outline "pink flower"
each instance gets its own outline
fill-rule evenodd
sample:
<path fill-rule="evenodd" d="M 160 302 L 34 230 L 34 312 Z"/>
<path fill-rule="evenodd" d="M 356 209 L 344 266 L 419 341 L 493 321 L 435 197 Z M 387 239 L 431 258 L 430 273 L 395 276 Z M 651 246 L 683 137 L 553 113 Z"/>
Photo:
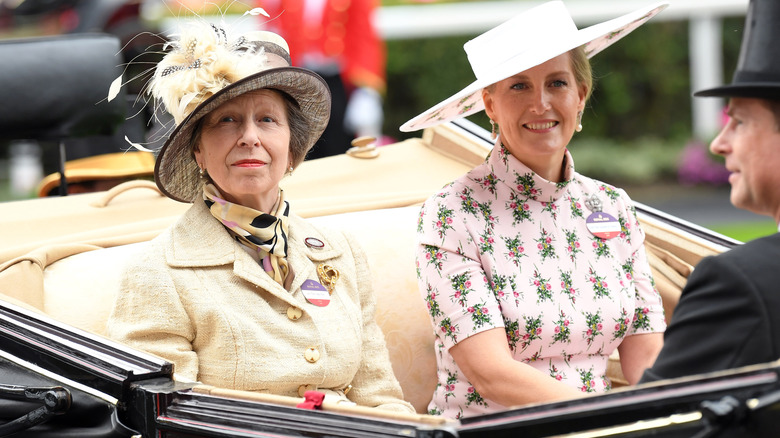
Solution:
<path fill-rule="evenodd" d="M 569 292 L 572 294 L 576 293 L 575 292 L 575 290 L 572 286 L 572 288 L 569 288 Z"/>
<path fill-rule="evenodd" d="M 572 251 L 572 247 L 570 244 L 567 248 L 567 249 L 570 253 Z"/>
<path fill-rule="evenodd" d="M 575 242 L 575 247 L 578 248 L 580 247 L 580 243 L 579 242 Z"/>
<path fill-rule="evenodd" d="M 476 389 L 472 386 L 471 385 L 468 389 L 468 393 L 473 393 L 475 390 Z"/>
<path fill-rule="evenodd" d="M 555 376 L 556 380 L 560 381 L 562 380 L 562 376 L 560 374 Z"/>
<path fill-rule="evenodd" d="M 525 333 L 522 337 L 523 340 L 525 340 L 529 339 L 530 335 L 526 333 L 526 335 Z"/>
<path fill-rule="evenodd" d="M 542 333 L 542 329 L 541 327 L 536 329 L 536 334 L 539 335 Z"/>
<path fill-rule="evenodd" d="M 546 243 L 550 244 L 551 243 L 551 239 L 552 238 L 548 237 L 545 239 Z"/>
<path fill-rule="evenodd" d="M 543 249 L 543 245 L 542 243 L 538 243 L 537 246 L 538 249 L 541 250 Z"/>
<path fill-rule="evenodd" d="M 440 221 L 437 221 L 436 226 L 438 227 L 442 227 L 443 223 L 442 225 L 442 221 L 438 220 Z"/>
<path fill-rule="evenodd" d="M 493 237 L 489 237 L 488 239 L 488 243 L 492 244 L 494 243 L 494 239 Z"/>
<path fill-rule="evenodd" d="M 596 281 L 595 277 L 591 277 L 590 280 L 592 283 L 596 283 Z"/>
<path fill-rule="evenodd" d="M 482 314 L 487 314 L 488 312 L 488 308 L 485 307 L 481 309 Z"/>
<path fill-rule="evenodd" d="M 608 286 L 606 282 L 602 282 L 602 286 L 605 288 L 609 287 Z"/>
<path fill-rule="evenodd" d="M 435 258 L 440 259 L 443 257 L 442 253 L 438 253 L 437 251 L 436 256 L 437 257 Z"/>
<path fill-rule="evenodd" d="M 600 331 L 603 329 L 603 325 L 600 323 L 598 323 L 597 326 L 597 330 Z"/>
<path fill-rule="evenodd" d="M 470 288 L 471 287 L 471 283 L 468 279 L 464 284 L 464 285 L 466 288 Z"/>
<path fill-rule="evenodd" d="M 581 388 L 582 393 L 583 392 L 587 392 L 587 386 L 583 385 Z"/>
<path fill-rule="evenodd" d="M 554 330 L 554 333 L 558 334 L 560 331 L 561 330 L 559 326 L 556 326 Z"/>
<path fill-rule="evenodd" d="M 467 309 L 469 313 L 474 313 L 474 307 L 468 307 L 468 309 Z"/>
<path fill-rule="evenodd" d="M 534 282 L 533 282 L 535 286 L 539 286 L 540 284 L 539 280 L 534 280 Z"/>
<path fill-rule="evenodd" d="M 509 257 L 512 258 L 515 256 L 515 253 L 512 251 L 509 252 Z"/>
<path fill-rule="evenodd" d="M 519 246 L 518 248 L 518 252 L 521 253 L 525 252 L 524 251 L 524 247 L 523 246 Z"/>
<path fill-rule="evenodd" d="M 461 292 L 460 291 L 456 291 L 454 295 L 456 299 L 457 298 L 460 298 L 461 294 Z"/>
<path fill-rule="evenodd" d="M 551 290 L 551 286 L 550 283 L 546 283 L 545 285 L 545 289 L 547 290 Z"/>
<path fill-rule="evenodd" d="M 593 332 L 592 329 L 588 329 L 586 333 L 587 336 L 591 336 Z"/>
<path fill-rule="evenodd" d="M 430 253 L 426 253 L 425 256 L 427 260 L 430 260 L 431 259 L 431 255 Z"/>
<path fill-rule="evenodd" d="M 569 320 L 564 320 L 564 327 L 568 327 L 570 323 Z"/>
<path fill-rule="evenodd" d="M 646 307 L 642 309 L 642 313 L 645 314 L 647 314 L 649 312 L 649 308 Z"/>
<path fill-rule="evenodd" d="M 452 218 L 448 217 L 447 219 L 446 217 L 446 221 L 448 224 L 452 224 L 453 221 Z"/>
<path fill-rule="evenodd" d="M 510 208 L 514 210 L 515 208 L 516 210 L 517 204 L 515 202 L 511 202 L 513 203 L 510 203 Z"/>
<path fill-rule="evenodd" d="M 619 331 L 621 327 L 620 328 L 620 324 L 616 324 L 615 326 L 615 330 L 618 331 Z"/>
<path fill-rule="evenodd" d="M 524 205 L 523 203 L 523 209 L 527 211 L 531 209 L 530 208 L 529 204 L 525 203 Z"/>
<path fill-rule="evenodd" d="M 580 209 L 581 208 L 581 204 L 578 202 L 576 202 L 575 205 L 577 209 Z"/>
<path fill-rule="evenodd" d="M 598 243 L 595 241 L 594 240 L 592 244 L 593 248 L 598 248 Z"/>
<path fill-rule="evenodd" d="M 561 281 L 561 287 L 564 288 L 566 287 L 566 285 L 564 281 Z"/>
<path fill-rule="evenodd" d="M 476 201 L 472 201 L 472 207 L 476 208 L 478 205 Z"/>

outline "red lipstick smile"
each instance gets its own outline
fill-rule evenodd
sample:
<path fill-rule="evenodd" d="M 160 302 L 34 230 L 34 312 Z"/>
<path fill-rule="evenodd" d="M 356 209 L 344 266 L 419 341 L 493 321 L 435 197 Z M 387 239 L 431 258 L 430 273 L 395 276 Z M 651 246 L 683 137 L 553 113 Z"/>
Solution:
<path fill-rule="evenodd" d="M 243 160 L 240 160 L 233 163 L 233 166 L 240 167 L 260 167 L 265 165 L 266 163 L 264 161 L 258 160 L 247 159 Z"/>

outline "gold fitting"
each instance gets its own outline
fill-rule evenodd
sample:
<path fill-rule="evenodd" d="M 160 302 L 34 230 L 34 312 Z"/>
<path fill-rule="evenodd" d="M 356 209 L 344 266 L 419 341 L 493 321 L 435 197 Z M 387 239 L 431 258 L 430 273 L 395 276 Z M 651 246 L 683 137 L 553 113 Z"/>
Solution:
<path fill-rule="evenodd" d="M 376 140 L 374 137 L 366 136 L 355 138 L 351 143 L 352 147 L 346 151 L 348 155 L 358 158 L 376 158 L 379 154 L 375 144 Z"/>
<path fill-rule="evenodd" d="M 340 272 L 331 266 L 326 264 L 320 264 L 317 268 L 318 275 L 321 283 L 327 288 L 330 294 L 332 294 L 336 283 L 340 276 Z"/>

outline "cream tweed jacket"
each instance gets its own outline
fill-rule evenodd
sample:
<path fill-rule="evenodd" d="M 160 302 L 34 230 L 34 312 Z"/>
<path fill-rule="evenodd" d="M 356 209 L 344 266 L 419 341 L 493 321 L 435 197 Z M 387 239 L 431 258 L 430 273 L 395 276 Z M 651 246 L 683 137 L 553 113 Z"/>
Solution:
<path fill-rule="evenodd" d="M 196 202 L 176 223 L 150 242 L 150 246 L 126 267 L 116 302 L 106 328 L 111 338 L 159 356 L 173 363 L 176 376 L 219 387 L 299 397 L 308 389 L 341 392 L 351 384 L 347 397 L 359 405 L 414 412 L 413 406 L 404 401 L 400 386 L 393 374 L 382 332 L 374 320 L 375 303 L 367 260 L 360 246 L 344 233 L 315 227 L 298 216 L 290 215 L 287 260 L 295 273 L 290 292 L 276 283 L 210 213 L 203 202 Z M 316 268 L 319 263 L 328 263 L 341 273 L 327 307 L 318 307 L 306 302 L 300 288 L 305 279 L 318 280 Z M 308 248 L 303 241 L 308 237 L 315 237 L 326 244 L 322 249 Z"/>

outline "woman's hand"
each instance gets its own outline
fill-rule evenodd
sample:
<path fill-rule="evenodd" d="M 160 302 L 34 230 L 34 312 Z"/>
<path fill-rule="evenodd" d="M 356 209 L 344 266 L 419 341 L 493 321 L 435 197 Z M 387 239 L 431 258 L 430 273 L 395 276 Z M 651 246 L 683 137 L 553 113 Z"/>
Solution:
<path fill-rule="evenodd" d="M 513 358 L 507 342 L 505 330 L 501 327 L 488 330 L 466 338 L 451 348 L 449 352 L 465 376 L 481 396 L 508 407 L 532 403 L 541 403 L 581 397 L 585 394 L 532 367 Z"/>

